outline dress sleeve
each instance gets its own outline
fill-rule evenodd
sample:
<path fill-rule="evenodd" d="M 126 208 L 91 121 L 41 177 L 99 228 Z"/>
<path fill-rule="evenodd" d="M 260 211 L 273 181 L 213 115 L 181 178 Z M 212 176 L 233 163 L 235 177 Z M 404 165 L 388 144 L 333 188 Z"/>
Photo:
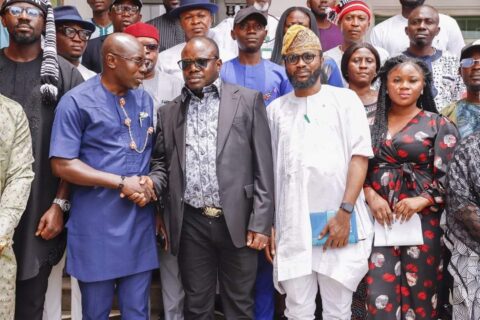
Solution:
<path fill-rule="evenodd" d="M 14 124 L 3 124 L 4 128 L 11 128 L 15 132 L 11 132 L 13 139 L 2 135 L 3 143 L 8 139 L 11 143 L 11 148 L 5 175 L 4 188 L 1 193 L 0 198 L 0 246 L 7 246 L 12 244 L 12 239 L 14 231 L 19 222 L 21 217 L 25 210 L 27 203 L 34 174 L 32 170 L 33 157 L 32 152 L 32 143 L 27 118 L 20 106 L 10 109 L 19 111 L 11 119 Z M 15 113 L 11 110 L 10 113 Z M 8 117 L 4 116 L 4 119 Z"/>
<path fill-rule="evenodd" d="M 447 207 L 446 213 L 448 222 L 451 218 L 462 226 L 475 241 L 480 242 L 480 210 L 476 194 L 474 185 L 478 180 L 478 175 L 480 172 L 478 165 L 480 158 L 478 141 L 479 135 L 472 135 L 461 143 L 455 151 L 452 161 L 449 165 L 447 177 L 447 189 L 446 193 Z M 450 229 L 453 226 L 449 225 Z"/>
<path fill-rule="evenodd" d="M 438 116 L 437 125 L 438 130 L 435 138 L 434 147 L 433 175 L 433 179 L 431 184 L 427 186 L 425 190 L 419 195 L 429 200 L 434 205 L 430 208 L 434 211 L 439 211 L 439 206 L 443 206 L 445 193 L 445 182 L 448 162 L 452 159 L 453 153 L 459 139 L 459 135 L 455 125 L 446 118 L 442 116 Z"/>
<path fill-rule="evenodd" d="M 57 107 L 53 124 L 50 148 L 50 158 L 55 157 L 70 159 L 78 158 L 80 151 L 80 146 L 82 141 L 82 137 L 84 129 L 84 125 L 80 111 L 72 96 L 68 95 L 63 97 L 60 101 Z"/>

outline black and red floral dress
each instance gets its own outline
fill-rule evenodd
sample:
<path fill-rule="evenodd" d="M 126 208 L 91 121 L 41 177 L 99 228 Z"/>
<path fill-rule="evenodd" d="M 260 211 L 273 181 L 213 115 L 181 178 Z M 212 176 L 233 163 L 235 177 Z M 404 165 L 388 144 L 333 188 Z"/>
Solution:
<path fill-rule="evenodd" d="M 437 301 L 438 285 L 442 278 L 442 259 L 444 246 L 441 240 L 440 216 L 444 206 L 444 187 L 447 164 L 451 157 L 458 138 L 458 131 L 451 122 L 440 115 L 424 111 L 420 112 L 408 122 L 405 127 L 393 136 L 389 136 L 378 149 L 374 150 L 375 156 L 370 162 L 366 185 L 371 187 L 390 204 L 391 209 L 400 200 L 411 197 L 421 196 L 430 200 L 432 205 L 420 212 L 424 241 L 422 246 L 373 247 L 369 263 L 369 271 L 366 278 L 367 286 L 368 319 L 400 319 L 404 320 L 433 319 L 437 316 Z"/>

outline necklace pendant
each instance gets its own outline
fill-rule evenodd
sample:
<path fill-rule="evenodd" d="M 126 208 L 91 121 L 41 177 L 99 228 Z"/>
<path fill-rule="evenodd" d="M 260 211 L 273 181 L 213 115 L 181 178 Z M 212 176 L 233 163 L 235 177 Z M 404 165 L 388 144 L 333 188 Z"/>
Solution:
<path fill-rule="evenodd" d="M 124 124 L 128 127 L 132 126 L 131 125 L 131 119 L 127 117 L 124 121 Z"/>
<path fill-rule="evenodd" d="M 120 98 L 119 101 L 120 106 L 123 108 L 124 107 L 126 103 L 124 98 Z"/>
<path fill-rule="evenodd" d="M 137 147 L 136 143 L 133 141 L 130 143 L 130 148 L 133 150 L 135 150 Z"/>

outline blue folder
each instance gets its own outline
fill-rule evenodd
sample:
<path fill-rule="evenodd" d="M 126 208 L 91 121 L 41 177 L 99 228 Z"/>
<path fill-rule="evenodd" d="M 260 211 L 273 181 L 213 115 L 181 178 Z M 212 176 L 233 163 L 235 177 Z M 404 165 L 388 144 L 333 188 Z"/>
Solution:
<path fill-rule="evenodd" d="M 325 211 L 323 212 L 316 212 L 310 213 L 310 218 L 312 233 L 312 246 L 323 246 L 326 242 L 328 238 L 328 233 L 321 239 L 318 238 L 321 232 L 325 227 L 329 219 L 336 215 L 337 211 Z M 350 227 L 350 231 L 349 236 L 348 243 L 358 243 L 358 235 L 355 210 L 351 214 Z"/>

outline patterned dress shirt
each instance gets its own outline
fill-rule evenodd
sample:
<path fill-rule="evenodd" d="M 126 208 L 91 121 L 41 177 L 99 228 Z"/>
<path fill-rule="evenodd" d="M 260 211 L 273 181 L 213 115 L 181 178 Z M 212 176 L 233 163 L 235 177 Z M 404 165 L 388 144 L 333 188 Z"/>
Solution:
<path fill-rule="evenodd" d="M 14 231 L 26 207 L 34 174 L 31 167 L 33 162 L 31 137 L 27 118 L 21 106 L 12 100 L 0 95 L 0 248 L 4 248 L 0 252 L 0 319 L 13 319 L 15 306 L 15 283 L 17 271 L 17 265 L 12 246 Z"/>
<path fill-rule="evenodd" d="M 202 89 L 204 95 L 201 99 L 195 95 L 185 86 L 183 90 L 184 99 L 189 99 L 189 103 L 187 112 L 186 131 L 186 187 L 184 196 L 185 202 L 194 207 L 199 208 L 210 206 L 220 208 L 219 186 L 216 171 L 217 130 L 220 100 L 220 81 L 218 78 L 215 83 Z"/>

